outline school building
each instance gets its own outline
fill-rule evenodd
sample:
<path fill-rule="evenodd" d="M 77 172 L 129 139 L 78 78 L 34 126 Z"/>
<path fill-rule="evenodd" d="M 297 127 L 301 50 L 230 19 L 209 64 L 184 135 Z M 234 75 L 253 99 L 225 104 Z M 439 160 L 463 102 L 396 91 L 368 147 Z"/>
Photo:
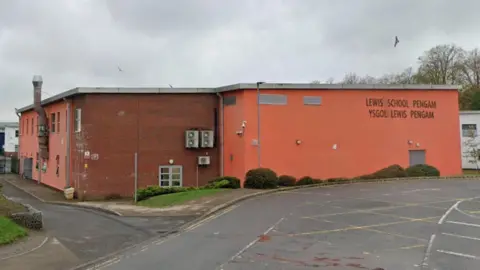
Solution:
<path fill-rule="evenodd" d="M 354 85 L 332 84 L 279 84 L 267 83 L 237 84 L 216 88 L 76 88 L 41 101 L 41 83 L 35 84 L 34 104 L 17 110 L 20 115 L 20 145 L 21 171 L 24 176 L 60 190 L 72 186 L 80 195 L 92 198 L 116 194 L 129 197 L 133 194 L 135 182 L 141 187 L 150 185 L 173 186 L 192 186 L 203 185 L 216 176 L 223 175 L 235 176 L 243 179 L 247 170 L 258 167 L 269 167 L 279 174 L 289 174 L 297 177 L 310 176 L 317 178 L 352 177 L 368 173 L 393 164 L 404 166 L 425 163 L 438 167 L 442 175 L 458 175 L 462 169 L 459 127 L 458 89 L 454 86 L 432 85 Z"/>

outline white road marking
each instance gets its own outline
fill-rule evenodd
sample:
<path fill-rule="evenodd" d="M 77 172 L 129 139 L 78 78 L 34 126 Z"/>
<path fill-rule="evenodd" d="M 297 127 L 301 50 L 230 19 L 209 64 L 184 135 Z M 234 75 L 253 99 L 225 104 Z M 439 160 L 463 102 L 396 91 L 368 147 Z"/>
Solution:
<path fill-rule="evenodd" d="M 471 259 L 480 260 L 480 257 L 475 256 L 473 255 L 461 253 L 454 252 L 450 251 L 442 250 L 437 250 L 437 252 L 438 252 L 451 255 L 467 258 Z"/>
<path fill-rule="evenodd" d="M 121 260 L 118 258 L 112 258 L 112 259 L 105 261 L 99 264 L 93 266 L 93 267 L 86 269 L 87 270 L 98 270 L 112 265 L 119 262 Z"/>
<path fill-rule="evenodd" d="M 45 238 L 40 245 L 30 250 L 17 254 L 1 258 L 0 257 L 0 261 L 1 261 L 9 259 L 20 256 L 25 255 L 29 253 L 33 252 L 38 249 L 45 245 L 47 242 L 49 238 L 47 237 L 45 237 Z"/>
<path fill-rule="evenodd" d="M 480 238 L 473 237 L 460 235 L 456 234 L 444 233 L 441 234 L 443 235 L 450 236 L 460 238 L 472 240 L 480 241 Z"/>
<path fill-rule="evenodd" d="M 234 260 L 242 254 L 248 249 L 257 243 L 260 239 L 258 236 L 257 238 L 248 244 L 238 252 L 229 259 L 229 260 L 218 267 L 216 269 L 224 270 L 223 269 L 223 267 Z M 263 233 L 263 235 L 267 235 L 270 232 L 279 224 L 286 218 L 283 217 L 280 219 L 270 227 Z"/>
<path fill-rule="evenodd" d="M 428 261 L 431 254 L 431 250 L 433 245 L 434 240 L 436 236 L 434 233 L 433 235 L 431 235 L 427 248 L 425 254 L 424 258 L 422 262 L 422 266 L 428 266 Z"/>
<path fill-rule="evenodd" d="M 451 221 L 447 221 L 447 223 L 461 225 L 473 227 L 477 227 L 480 228 L 480 224 L 468 223 L 463 222 Z"/>
<path fill-rule="evenodd" d="M 443 223 L 447 217 L 454 209 L 458 207 L 458 205 L 463 201 L 459 200 L 461 201 L 458 201 L 448 209 L 445 213 L 441 218 L 438 223 L 439 225 Z"/>

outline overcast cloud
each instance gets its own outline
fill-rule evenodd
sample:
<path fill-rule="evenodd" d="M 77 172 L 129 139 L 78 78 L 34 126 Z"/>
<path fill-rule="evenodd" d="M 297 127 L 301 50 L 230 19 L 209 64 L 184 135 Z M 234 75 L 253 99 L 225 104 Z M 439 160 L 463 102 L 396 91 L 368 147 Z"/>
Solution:
<path fill-rule="evenodd" d="M 313 80 L 327 80 L 330 76 L 340 80 L 347 71 L 374 76 L 397 71 L 416 65 L 416 59 L 425 50 L 440 43 L 454 43 L 468 49 L 480 45 L 480 1 L 475 0 L 277 0 L 37 0 L 0 0 L 0 121 L 17 121 L 13 108 L 31 104 L 33 100 L 31 80 L 33 74 L 42 74 L 44 79 L 44 98 L 78 86 L 145 86 L 168 87 L 168 83 L 174 86 L 218 86 L 242 82 L 266 81 L 271 82 L 309 82 Z M 393 49 L 394 35 L 399 35 L 400 45 Z M 125 71 L 119 73 L 117 65 Z"/>

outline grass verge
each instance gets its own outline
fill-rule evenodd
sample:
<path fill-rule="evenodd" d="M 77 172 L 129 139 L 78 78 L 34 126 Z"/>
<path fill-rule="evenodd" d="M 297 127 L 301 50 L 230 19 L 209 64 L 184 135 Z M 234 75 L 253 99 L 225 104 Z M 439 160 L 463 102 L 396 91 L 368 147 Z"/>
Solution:
<path fill-rule="evenodd" d="M 221 192 L 232 191 L 229 189 L 200 189 L 198 190 L 194 190 L 188 191 L 169 194 L 161 195 L 149 198 L 145 200 L 139 202 L 136 204 L 140 206 L 151 207 L 164 207 L 176 205 L 181 204 L 188 201 L 194 200 Z"/>
<path fill-rule="evenodd" d="M 5 216 L 0 216 L 0 245 L 4 245 L 12 243 L 17 240 L 27 235 L 27 230 L 22 227 L 18 225 Z"/>

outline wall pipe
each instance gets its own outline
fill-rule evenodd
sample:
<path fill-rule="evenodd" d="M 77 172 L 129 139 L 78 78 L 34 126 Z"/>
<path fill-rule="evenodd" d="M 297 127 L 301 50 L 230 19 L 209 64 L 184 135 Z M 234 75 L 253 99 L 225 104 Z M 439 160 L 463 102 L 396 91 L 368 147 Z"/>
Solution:
<path fill-rule="evenodd" d="M 220 127 L 219 138 L 220 146 L 219 144 L 220 168 L 220 176 L 224 176 L 224 108 L 223 95 L 217 92 L 216 94 L 219 98 L 220 106 L 220 112 L 219 117 Z"/>
<path fill-rule="evenodd" d="M 261 132 L 260 133 L 261 128 L 260 103 L 260 85 L 264 83 L 265 82 L 258 82 L 256 83 L 257 99 L 257 150 L 258 168 L 262 167 L 261 166 L 261 142 L 260 138 Z"/>
<path fill-rule="evenodd" d="M 71 186 L 71 181 L 70 176 L 71 172 L 70 168 L 71 162 L 70 157 L 71 159 L 71 108 L 70 104 L 67 99 L 63 98 L 63 99 L 66 103 L 67 107 L 66 118 L 66 135 L 67 133 L 66 140 L 66 184 L 65 188 L 70 188 Z"/>

